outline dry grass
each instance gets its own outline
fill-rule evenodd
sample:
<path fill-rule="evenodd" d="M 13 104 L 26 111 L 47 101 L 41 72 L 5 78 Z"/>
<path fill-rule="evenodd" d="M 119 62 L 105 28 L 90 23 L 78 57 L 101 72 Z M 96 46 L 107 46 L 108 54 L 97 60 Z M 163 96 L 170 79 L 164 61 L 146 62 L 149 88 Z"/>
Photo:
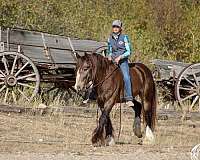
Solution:
<path fill-rule="evenodd" d="M 174 120 L 158 121 L 158 126 L 156 132 L 156 144 L 152 145 L 138 145 L 138 140 L 133 134 L 132 130 L 133 114 L 127 113 L 122 113 L 122 130 L 120 138 L 117 144 L 112 147 L 107 147 L 93 148 L 91 145 L 91 134 L 96 125 L 96 113 L 78 113 L 70 114 L 59 113 L 52 115 L 38 116 L 10 114 L 5 114 L 1 113 L 0 120 L 0 149 L 1 153 L 28 153 L 32 152 L 37 153 L 45 153 L 56 154 L 61 153 L 72 154 L 85 157 L 93 155 L 102 155 L 106 156 L 114 154 L 119 155 L 123 155 L 135 154 L 139 156 L 143 155 L 143 159 L 146 156 L 150 158 L 156 156 L 165 159 L 171 158 L 172 159 L 180 155 L 182 159 L 188 159 L 189 153 L 192 147 L 200 141 L 199 132 L 200 134 L 200 121 L 195 122 L 189 121 L 182 122 L 178 119 Z M 119 112 L 115 111 L 112 115 L 113 124 L 115 129 L 115 135 L 118 135 L 119 125 Z"/>
<path fill-rule="evenodd" d="M 13 105 L 27 108 L 37 108 L 40 104 L 44 104 L 48 106 L 49 108 L 53 107 L 53 108 L 57 107 L 58 108 L 62 106 L 68 105 L 75 106 L 80 104 L 82 100 L 82 98 L 76 94 L 75 93 L 71 94 L 69 94 L 66 90 L 62 90 L 56 89 L 50 92 L 46 92 L 45 89 L 40 94 L 38 93 L 31 101 L 27 101 L 23 96 L 17 96 L 17 98 L 15 102 L 14 103 L 13 98 L 10 91 L 9 94 L 8 94 L 6 102 L 4 102 L 5 95 L 5 91 L 0 94 L 0 101 L 2 104 L 9 105 Z M 31 97 L 29 96 L 32 95 L 32 91 L 31 94 L 29 89 L 25 89 L 27 90 L 23 90 L 23 91 L 27 97 Z M 46 87 L 48 87 L 47 85 Z"/>

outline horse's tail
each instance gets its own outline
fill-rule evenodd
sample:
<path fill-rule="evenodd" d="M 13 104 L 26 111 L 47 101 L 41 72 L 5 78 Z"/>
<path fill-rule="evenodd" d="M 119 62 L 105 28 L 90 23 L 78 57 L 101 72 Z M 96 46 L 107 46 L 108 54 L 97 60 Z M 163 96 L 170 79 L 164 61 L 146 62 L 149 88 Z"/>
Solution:
<path fill-rule="evenodd" d="M 155 84 L 151 71 L 146 67 L 145 67 L 146 72 L 146 76 L 144 94 L 144 114 L 145 118 L 144 118 L 146 123 L 151 129 L 153 131 L 155 130 L 156 118 L 157 99 L 156 85 Z"/>
<path fill-rule="evenodd" d="M 142 99 L 143 103 L 141 104 L 143 104 L 142 108 L 143 118 L 145 125 L 149 126 L 152 131 L 154 131 L 156 122 L 156 115 L 157 101 L 157 97 L 156 86 L 151 72 L 150 69 L 143 64 L 136 64 L 140 67 L 137 67 L 143 75 L 144 86 Z"/>
<path fill-rule="evenodd" d="M 151 102 L 151 112 L 150 110 L 151 114 L 150 112 L 151 116 L 151 127 L 150 127 L 152 130 L 153 132 L 155 130 L 156 120 L 156 116 L 157 102 L 157 94 L 155 82 L 153 80 L 153 92 Z"/>

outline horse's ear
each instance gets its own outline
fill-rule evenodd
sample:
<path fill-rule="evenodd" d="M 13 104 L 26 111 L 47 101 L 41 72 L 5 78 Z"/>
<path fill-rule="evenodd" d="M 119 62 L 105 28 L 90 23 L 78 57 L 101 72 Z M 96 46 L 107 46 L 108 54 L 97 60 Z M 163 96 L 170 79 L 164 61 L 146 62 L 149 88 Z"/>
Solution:
<path fill-rule="evenodd" d="M 97 53 L 95 52 L 93 52 L 92 55 L 97 55 Z"/>
<path fill-rule="evenodd" d="M 87 52 L 86 52 L 84 52 L 84 56 L 86 56 L 87 58 L 88 54 Z"/>

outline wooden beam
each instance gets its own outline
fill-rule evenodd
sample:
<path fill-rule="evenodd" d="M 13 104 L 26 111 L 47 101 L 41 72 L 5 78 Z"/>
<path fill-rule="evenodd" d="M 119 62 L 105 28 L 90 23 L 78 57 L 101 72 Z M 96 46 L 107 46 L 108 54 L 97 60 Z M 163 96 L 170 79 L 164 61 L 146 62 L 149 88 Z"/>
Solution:
<path fill-rule="evenodd" d="M 38 32 L 22 30 L 18 29 L 10 29 L 8 35 L 8 31 L 4 30 L 2 30 L 2 35 L 1 37 L 3 42 L 7 43 L 9 39 L 9 43 L 7 48 L 9 48 L 13 51 L 18 51 L 18 45 L 20 45 L 22 50 L 23 54 L 30 58 L 30 59 L 36 63 L 61 64 L 66 64 L 70 63 L 71 64 L 75 64 L 76 62 L 71 54 L 72 52 L 69 41 L 68 41 L 67 37 Z M 98 48 L 105 45 L 107 43 L 103 42 L 99 42 L 91 40 L 85 40 L 71 39 L 71 41 L 73 45 L 75 50 L 78 54 L 83 55 L 85 51 L 86 52 L 91 52 L 97 48 Z M 50 59 L 47 55 L 47 49 L 51 57 Z M 44 39 L 45 37 L 45 41 L 44 43 Z"/>
<path fill-rule="evenodd" d="M 17 29 L 10 29 L 9 38 L 10 36 L 10 43 L 13 44 L 18 44 L 28 46 L 40 47 L 42 48 L 44 47 L 41 32 L 30 31 Z M 43 33 L 43 35 L 45 38 L 45 43 L 48 48 L 61 49 L 71 50 L 70 44 L 69 43 L 67 37 L 62 36 Z M 85 40 L 71 39 L 73 45 L 75 50 L 82 51 L 88 51 L 88 52 L 92 51 L 101 46 L 103 46 L 107 44 L 104 42 L 99 42 L 91 40 Z M 5 42 L 7 40 L 6 33 L 5 31 L 2 31 L 2 41 L 4 41 Z"/>
<path fill-rule="evenodd" d="M 35 108 L 37 109 L 30 108 L 26 108 L 17 106 L 1 105 L 0 106 L 0 112 L 11 113 L 21 113 L 38 114 L 45 114 L 60 113 L 67 113 L 71 114 L 80 113 L 84 114 L 88 113 L 92 114 L 96 114 L 96 108 L 92 108 L 77 106 L 68 106 L 53 108 L 52 107 L 50 108 L 48 107 L 44 109 L 42 108 Z M 158 114 L 157 119 L 160 120 L 178 119 L 181 120 L 181 118 L 183 115 L 183 113 L 179 111 L 169 110 L 159 110 L 157 116 Z M 200 120 L 200 116 L 199 112 L 191 112 L 186 114 L 186 119 L 189 120 L 189 119 L 194 120 Z M 122 109 L 122 114 L 131 114 L 134 113 L 130 110 L 126 109 Z"/>

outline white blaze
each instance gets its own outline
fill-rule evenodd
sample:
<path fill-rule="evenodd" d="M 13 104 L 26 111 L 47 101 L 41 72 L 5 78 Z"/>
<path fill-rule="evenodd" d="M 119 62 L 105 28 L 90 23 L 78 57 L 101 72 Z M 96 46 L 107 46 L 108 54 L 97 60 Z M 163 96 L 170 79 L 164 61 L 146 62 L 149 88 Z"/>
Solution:
<path fill-rule="evenodd" d="M 77 87 L 79 83 L 80 79 L 80 75 L 79 70 L 78 68 L 76 79 L 75 88 L 74 86 L 75 90 L 79 89 Z"/>

